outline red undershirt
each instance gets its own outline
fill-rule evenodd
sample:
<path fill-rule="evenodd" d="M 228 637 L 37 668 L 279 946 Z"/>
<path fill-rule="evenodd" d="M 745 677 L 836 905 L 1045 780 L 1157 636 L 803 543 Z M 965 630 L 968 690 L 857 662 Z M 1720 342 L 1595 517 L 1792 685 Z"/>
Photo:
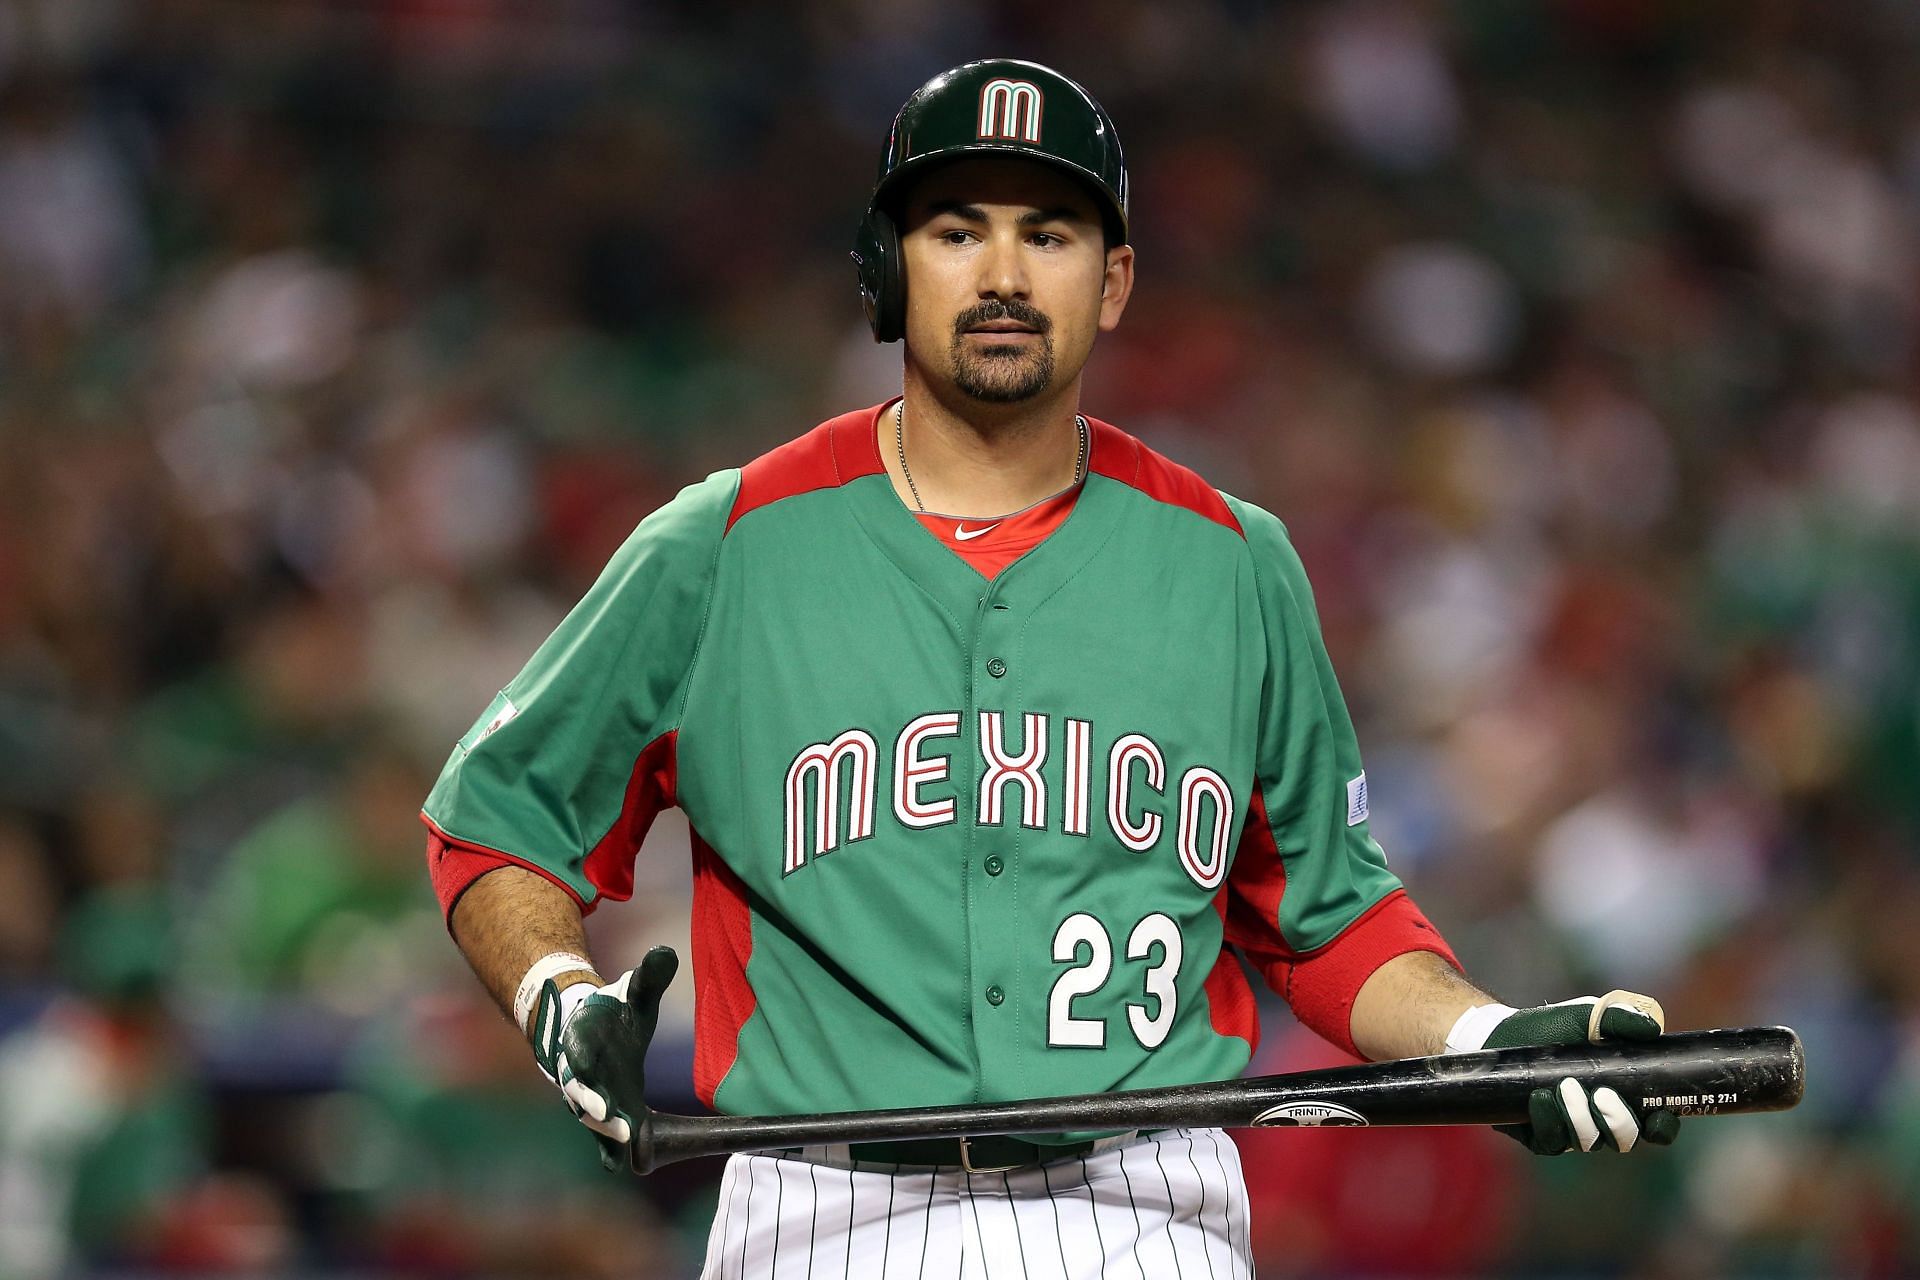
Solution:
<path fill-rule="evenodd" d="M 915 517 L 946 546 L 989 580 L 1051 535 L 1069 516 L 1083 486 L 1079 483 L 1018 512 L 990 519 L 964 518 L 921 512 Z"/>

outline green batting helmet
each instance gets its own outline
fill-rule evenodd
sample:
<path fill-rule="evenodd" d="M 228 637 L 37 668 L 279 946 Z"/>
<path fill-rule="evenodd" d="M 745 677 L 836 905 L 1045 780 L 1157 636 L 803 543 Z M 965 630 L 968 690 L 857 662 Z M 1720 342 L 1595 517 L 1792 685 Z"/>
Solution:
<path fill-rule="evenodd" d="M 851 256 L 857 268 L 860 292 L 877 341 L 890 342 L 903 337 L 905 316 L 904 281 L 896 219 L 898 197 L 909 179 L 940 163 L 980 154 L 1012 154 L 1050 165 L 1084 182 L 1099 199 L 1110 242 L 1128 242 L 1128 181 L 1123 152 L 1112 121 L 1100 104 L 1079 84 L 1040 64 L 1006 58 L 969 62 L 934 77 L 908 98 L 895 118 Z"/>

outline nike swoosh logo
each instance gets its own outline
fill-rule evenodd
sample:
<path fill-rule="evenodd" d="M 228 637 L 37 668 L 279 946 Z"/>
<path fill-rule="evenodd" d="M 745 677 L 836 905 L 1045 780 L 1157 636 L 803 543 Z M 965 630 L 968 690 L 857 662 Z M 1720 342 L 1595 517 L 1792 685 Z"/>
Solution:
<path fill-rule="evenodd" d="M 961 541 L 966 541 L 984 535 L 997 527 L 998 522 L 971 531 L 967 530 L 963 524 L 956 525 L 955 538 Z"/>

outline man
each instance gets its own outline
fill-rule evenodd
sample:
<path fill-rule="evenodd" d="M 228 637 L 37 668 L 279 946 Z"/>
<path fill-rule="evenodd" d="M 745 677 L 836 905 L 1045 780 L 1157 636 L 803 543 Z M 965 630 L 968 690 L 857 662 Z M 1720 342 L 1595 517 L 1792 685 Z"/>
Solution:
<path fill-rule="evenodd" d="M 1244 956 L 1319 1034 L 1369 1059 L 1660 1032 L 1658 1006 L 1626 993 L 1517 1012 L 1468 984 L 1369 836 L 1366 779 L 1299 564 L 1279 521 L 1078 410 L 1082 369 L 1098 334 L 1119 324 L 1133 285 L 1124 160 L 1110 118 L 1080 86 L 1037 64 L 988 60 L 952 69 L 917 91 L 897 117 L 854 257 L 877 338 L 905 340 L 902 397 L 833 419 L 761 458 L 692 486 L 642 524 L 589 593 L 460 743 L 426 805 L 434 876 L 458 943 L 617 1168 L 643 1103 L 640 1063 L 673 958 L 660 950 L 611 984 L 586 959 L 580 912 L 631 892 L 633 857 L 655 812 L 678 803 L 693 828 L 697 1092 L 727 1113 L 794 1113 L 1006 1099 L 1225 1079 L 1243 1069 L 1258 1033 Z M 1245 1193 L 1232 1144 L 1215 1131 L 1175 1131 L 810 1148 L 729 1162 L 705 1274 L 1014 1275 L 1237 1275 L 1249 1271 Z M 1672 1139 L 1675 1121 L 1571 1080 L 1539 1094 L 1521 1137 L 1540 1152 Z"/>

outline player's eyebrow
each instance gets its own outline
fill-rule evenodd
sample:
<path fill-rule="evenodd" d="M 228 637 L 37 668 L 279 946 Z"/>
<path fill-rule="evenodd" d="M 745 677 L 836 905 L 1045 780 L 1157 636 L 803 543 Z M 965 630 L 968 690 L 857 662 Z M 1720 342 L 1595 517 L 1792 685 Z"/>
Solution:
<path fill-rule="evenodd" d="M 938 200 L 930 203 L 928 210 L 930 215 L 935 216 L 950 214 L 966 221 L 985 223 L 989 219 L 980 207 L 955 200 Z"/>
<path fill-rule="evenodd" d="M 1017 221 L 1020 226 L 1030 226 L 1053 222 L 1087 222 L 1091 220 L 1083 209 L 1070 206 L 1058 206 L 1046 209 L 1034 209 L 1020 215 Z"/>
<path fill-rule="evenodd" d="M 1018 217 L 1017 226 L 1033 226 L 1055 221 L 1074 222 L 1087 222 L 1091 220 L 1085 210 L 1072 206 L 1057 206 L 1043 209 L 1030 209 Z M 981 207 L 961 201 L 948 199 L 932 201 L 927 208 L 930 216 L 950 214 L 968 222 L 984 224 L 990 221 Z"/>

